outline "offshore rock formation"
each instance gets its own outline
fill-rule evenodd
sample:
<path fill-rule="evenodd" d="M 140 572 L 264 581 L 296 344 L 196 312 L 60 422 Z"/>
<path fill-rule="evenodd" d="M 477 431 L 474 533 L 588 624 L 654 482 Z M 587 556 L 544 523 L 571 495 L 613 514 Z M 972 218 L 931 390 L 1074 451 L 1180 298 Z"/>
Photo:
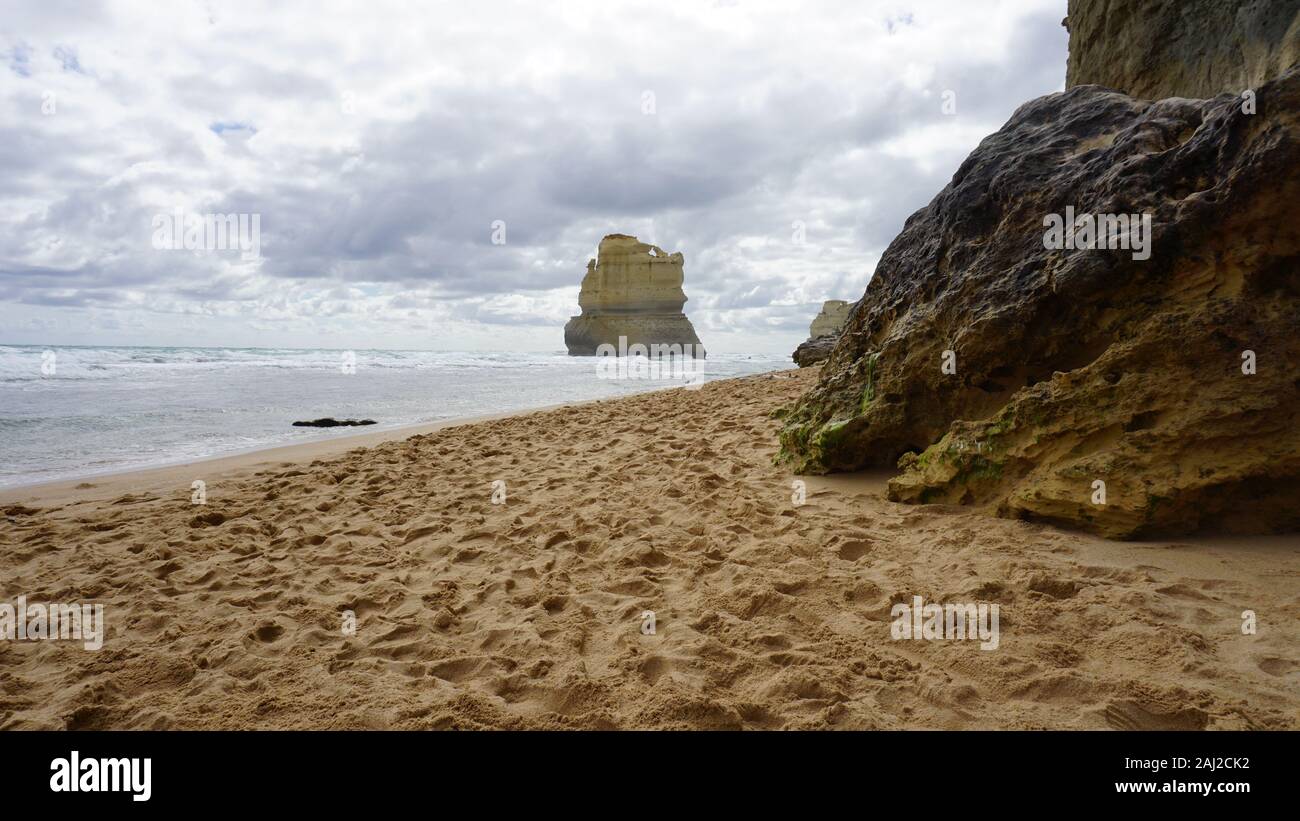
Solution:
<path fill-rule="evenodd" d="M 1226 92 L 1240 94 L 1278 76 L 1300 59 L 1300 0 L 1069 0 L 1066 24 L 1070 33 L 1067 88 L 1085 84 L 1103 85 L 1143 99 L 1159 99 L 1176 96 L 1202 98 Z"/>
<path fill-rule="evenodd" d="M 691 323 L 682 310 L 687 298 L 683 291 L 683 255 L 679 252 L 671 254 L 628 235 L 612 234 L 603 238 L 598 247 L 598 258 L 589 261 L 579 294 L 580 315 L 571 318 L 565 327 L 565 342 L 569 355 L 596 355 L 600 345 L 608 344 L 621 351 L 620 337 L 625 338 L 625 345 L 682 345 L 688 356 L 703 358 L 705 353 Z"/>
<path fill-rule="evenodd" d="M 823 305 L 821 310 L 810 326 L 810 339 L 831 335 L 836 336 L 840 333 L 848 317 L 852 304 L 843 300 L 826 300 Z"/>
<path fill-rule="evenodd" d="M 898 463 L 904 472 L 888 486 L 892 500 L 985 505 L 1000 515 L 1062 523 L 1116 538 L 1210 530 L 1259 533 L 1300 527 L 1300 218 L 1300 72 L 1299 68 L 1257 88 L 1257 114 L 1244 113 L 1240 98 L 1140 100 L 1096 86 L 1080 86 L 1024 104 L 1001 130 L 985 139 L 928 206 L 913 214 L 887 250 L 814 388 L 790 412 L 781 435 L 783 457 L 803 472 L 824 472 Z M 1149 258 L 1134 250 L 1049 249 L 1046 226 L 1069 207 L 1081 214 L 1150 214 Z"/>
<path fill-rule="evenodd" d="M 837 341 L 851 309 L 851 303 L 843 300 L 827 300 L 811 324 L 809 339 L 799 345 L 791 356 L 799 367 L 805 367 L 825 360 Z"/>
<path fill-rule="evenodd" d="M 377 424 L 375 420 L 366 419 L 360 420 L 338 420 L 331 417 L 326 417 L 313 420 L 301 421 L 294 421 L 291 426 L 302 427 L 316 427 L 327 428 L 336 427 L 367 426 Z"/>

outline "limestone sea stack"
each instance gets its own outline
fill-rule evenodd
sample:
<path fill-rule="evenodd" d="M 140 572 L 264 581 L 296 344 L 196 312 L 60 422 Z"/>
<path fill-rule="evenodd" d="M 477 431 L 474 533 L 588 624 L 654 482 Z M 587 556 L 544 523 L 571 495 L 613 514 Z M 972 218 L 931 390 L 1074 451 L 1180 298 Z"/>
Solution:
<path fill-rule="evenodd" d="M 656 246 L 640 242 L 636 237 L 612 233 L 601 240 L 596 258 L 589 261 L 579 294 L 580 315 L 572 317 L 565 327 L 565 343 L 570 356 L 594 356 L 601 345 L 606 344 L 621 352 L 634 345 L 682 346 L 683 355 L 704 359 L 705 352 L 690 321 L 682 311 L 687 298 L 683 291 L 684 259 L 680 252 L 668 253 Z"/>
<path fill-rule="evenodd" d="M 1083 528 L 1109 537 L 1141 537 L 1196 532 L 1284 532 L 1300 527 L 1300 224 L 1300 71 L 1299 67 L 1256 87 L 1253 107 L 1237 94 L 1149 101 L 1095 85 L 1081 85 L 1028 102 L 997 132 L 984 139 L 929 205 L 912 215 L 882 257 L 860 303 L 812 389 L 790 412 L 781 435 L 783 455 L 802 473 L 897 465 L 903 472 L 888 485 L 893 501 L 979 505 L 1000 515 Z"/>
<path fill-rule="evenodd" d="M 797 347 L 792 356 L 793 360 L 801 367 L 806 367 L 825 360 L 828 356 L 839 336 L 851 310 L 851 303 L 843 300 L 828 300 L 823 303 L 821 310 L 811 323 L 809 339 Z"/>
<path fill-rule="evenodd" d="M 810 325 L 810 338 L 814 339 L 825 336 L 838 336 L 847 320 L 852 303 L 842 300 L 828 300 L 823 303 L 821 310 Z"/>

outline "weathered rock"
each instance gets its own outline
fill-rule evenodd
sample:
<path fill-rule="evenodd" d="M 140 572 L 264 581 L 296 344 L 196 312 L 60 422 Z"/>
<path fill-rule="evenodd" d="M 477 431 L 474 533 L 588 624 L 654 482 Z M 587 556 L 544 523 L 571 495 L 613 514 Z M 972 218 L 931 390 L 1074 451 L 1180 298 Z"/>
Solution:
<path fill-rule="evenodd" d="M 798 346 L 792 355 L 793 361 L 800 367 L 807 367 L 825 361 L 829 356 L 839 339 L 839 335 L 829 335 L 807 340 Z"/>
<path fill-rule="evenodd" d="M 1300 59 L 1300 0 L 1069 0 L 1066 24 L 1071 34 L 1066 87 L 1096 83 L 1144 99 L 1175 97 L 1205 98 L 1226 92 L 1238 94 L 1277 77 Z"/>
<path fill-rule="evenodd" d="M 851 303 L 843 300 L 827 300 L 811 324 L 809 339 L 799 345 L 793 353 L 791 358 L 801 367 L 806 367 L 825 360 L 836 342 L 851 310 Z"/>
<path fill-rule="evenodd" d="M 1300 218 L 1300 67 L 1257 89 L 1258 114 L 1245 114 L 1239 98 L 1140 100 L 1095 86 L 1080 86 L 1027 103 L 974 151 L 935 200 L 912 216 L 887 250 L 814 388 L 792 410 L 781 436 L 783 455 L 801 472 L 824 472 L 898 463 L 905 472 L 889 484 L 893 500 L 987 505 L 1001 515 L 1057 522 L 1119 537 L 1211 530 L 1255 532 L 1300 528 Z M 1150 257 L 1143 261 L 1127 250 L 1046 250 L 1045 218 L 1069 207 L 1081 213 L 1153 215 Z M 945 350 L 954 353 L 955 374 L 944 373 Z M 1099 481 L 1105 483 L 1105 505 L 1095 502 Z M 1257 373 L 1242 372 L 1254 357 Z"/>
<path fill-rule="evenodd" d="M 612 234 L 603 238 L 598 249 L 598 258 L 589 261 L 579 296 L 581 315 L 572 317 L 565 327 L 565 342 L 569 355 L 596 355 L 599 345 L 608 344 L 621 351 L 620 337 L 625 338 L 625 347 L 640 344 L 681 345 L 687 355 L 703 358 L 705 354 L 694 328 L 682 310 L 687 299 L 683 290 L 683 256 L 680 252 L 669 254 L 656 246 L 640 242 L 633 236 Z"/>

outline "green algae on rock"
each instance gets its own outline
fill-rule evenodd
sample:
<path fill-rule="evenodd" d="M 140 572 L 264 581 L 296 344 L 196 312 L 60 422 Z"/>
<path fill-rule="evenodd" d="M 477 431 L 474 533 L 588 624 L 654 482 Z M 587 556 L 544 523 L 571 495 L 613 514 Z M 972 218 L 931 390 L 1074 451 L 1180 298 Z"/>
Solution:
<path fill-rule="evenodd" d="M 800 472 L 818 473 L 897 465 L 903 470 L 888 489 L 895 501 L 982 504 L 1001 515 L 1055 522 L 1121 538 L 1197 531 L 1270 532 L 1300 527 L 1300 222 L 1292 210 L 1300 198 L 1300 68 L 1259 87 L 1253 114 L 1235 97 L 1142 101 L 1098 86 L 1081 86 L 1029 102 L 974 151 L 932 203 L 912 216 L 889 247 L 814 386 L 786 416 L 779 458 Z M 1069 208 L 1081 213 L 1151 215 L 1150 259 L 1122 249 L 1052 249 L 1044 239 L 1045 218 Z M 1093 503 L 1094 482 L 1104 483 L 1106 504 Z"/>

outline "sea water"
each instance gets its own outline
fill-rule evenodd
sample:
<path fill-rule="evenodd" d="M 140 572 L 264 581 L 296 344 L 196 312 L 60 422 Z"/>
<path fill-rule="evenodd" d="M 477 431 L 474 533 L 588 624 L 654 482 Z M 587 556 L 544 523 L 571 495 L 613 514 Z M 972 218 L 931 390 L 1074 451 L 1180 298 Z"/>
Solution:
<path fill-rule="evenodd" d="M 510 353 L 296 349 L 0 346 L 0 488 L 184 462 L 262 448 L 465 417 L 515 411 L 680 386 L 671 379 L 613 378 L 598 368 L 596 358 L 553 353 Z M 703 381 L 789 368 L 787 356 L 711 354 L 703 368 Z M 292 427 L 292 422 L 321 417 L 374 419 L 376 426 L 322 430 Z"/>

